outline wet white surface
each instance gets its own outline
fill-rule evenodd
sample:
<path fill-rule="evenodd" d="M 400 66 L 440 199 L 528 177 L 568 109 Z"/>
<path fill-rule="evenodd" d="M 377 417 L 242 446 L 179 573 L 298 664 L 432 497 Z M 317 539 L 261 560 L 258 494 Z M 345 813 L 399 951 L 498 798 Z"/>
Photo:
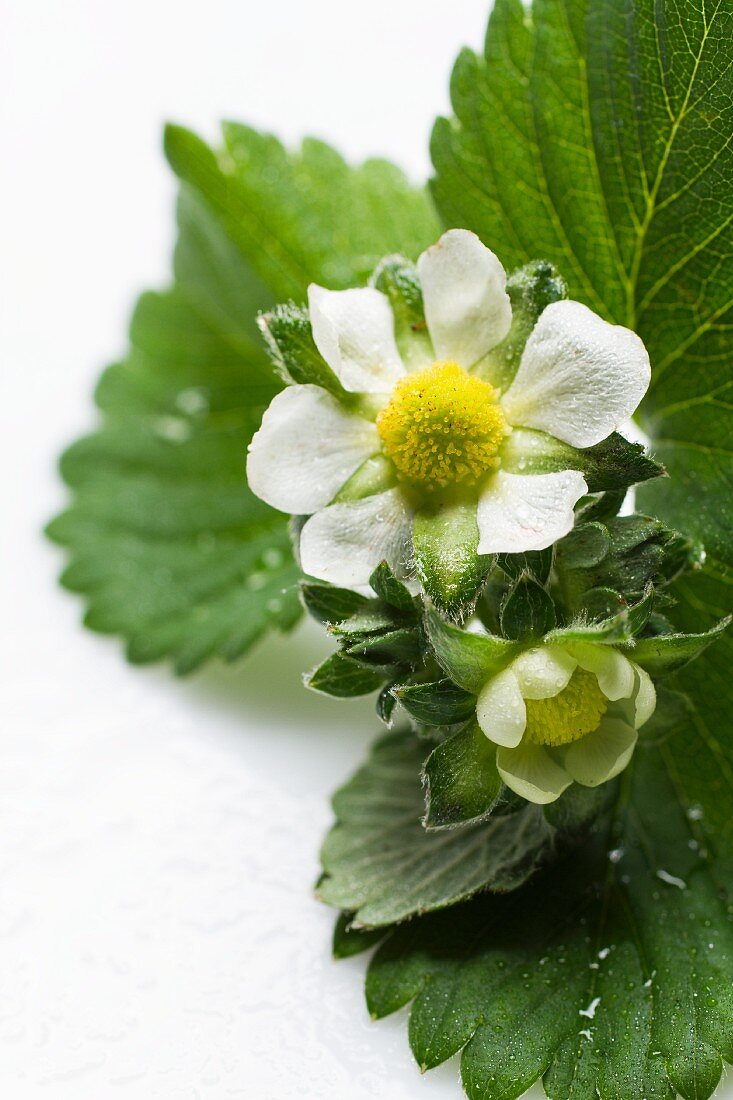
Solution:
<path fill-rule="evenodd" d="M 407 1051 L 404 1015 L 375 1025 L 367 1018 L 362 995 L 363 960 L 330 962 L 331 915 L 311 898 L 319 841 L 330 820 L 327 795 L 355 766 L 377 727 L 368 704 L 337 704 L 303 692 L 299 673 L 327 648 L 314 626 L 287 640 L 272 639 L 237 669 L 212 668 L 181 683 L 161 669 L 129 669 L 116 642 L 85 633 L 79 625 L 81 604 L 55 587 L 61 556 L 41 539 L 40 528 L 65 499 L 53 469 L 60 447 L 94 423 L 89 395 L 102 363 L 122 351 L 128 309 L 139 287 L 166 282 L 174 189 L 158 151 L 161 121 L 168 115 L 212 134 L 218 116 L 245 118 L 292 138 L 311 130 L 330 138 L 354 157 L 377 151 L 396 157 L 418 178 L 427 171 L 426 139 L 432 114 L 445 108 L 449 62 L 463 42 L 481 42 L 484 0 L 457 0 L 429 14 L 418 0 L 378 0 L 359 7 L 317 0 L 260 5 L 212 0 L 202 9 L 166 2 L 4 1 L 0 67 L 3 136 L 9 173 L 3 173 L 1 293 L 3 526 L 2 728 L 0 745 L 0 1094 L 16 1100 L 223 1100 L 227 1098 L 348 1100 L 443 1100 L 460 1096 L 455 1062 L 422 1078 Z"/>

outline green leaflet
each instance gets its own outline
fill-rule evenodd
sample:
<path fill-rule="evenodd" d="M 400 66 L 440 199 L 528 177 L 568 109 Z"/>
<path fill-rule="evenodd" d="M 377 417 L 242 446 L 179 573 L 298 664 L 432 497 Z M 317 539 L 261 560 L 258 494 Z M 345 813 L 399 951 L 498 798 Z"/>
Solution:
<path fill-rule="evenodd" d="M 143 295 L 133 316 L 128 357 L 104 373 L 96 397 L 104 418 L 99 432 L 73 445 L 62 459 L 62 472 L 74 495 L 69 509 L 50 524 L 49 534 L 69 550 L 70 562 L 62 583 L 86 597 L 88 626 L 125 637 L 130 660 L 149 661 L 169 656 L 180 673 L 188 671 L 215 654 L 231 660 L 242 654 L 268 627 L 289 628 L 298 619 L 297 576 L 284 517 L 261 503 L 247 489 L 244 472 L 246 445 L 278 387 L 256 326 L 257 313 L 290 296 L 302 301 L 311 280 L 337 288 L 363 282 L 383 253 L 398 250 L 416 255 L 439 234 L 426 194 L 412 188 L 397 169 L 377 160 L 352 169 L 331 148 L 313 140 L 291 155 L 274 138 L 231 124 L 225 128 L 225 148 L 217 158 L 196 136 L 173 126 L 166 133 L 166 152 L 183 185 L 178 214 L 179 232 L 171 290 Z"/>
<path fill-rule="evenodd" d="M 324 874 L 318 886 L 318 895 L 325 903 L 352 913 L 354 925 L 371 927 L 388 925 L 414 915 L 448 906 L 488 886 L 501 890 L 512 890 L 529 876 L 552 845 L 554 832 L 538 808 L 526 804 L 514 812 L 480 825 L 439 833 L 425 831 L 421 823 L 425 808 L 419 773 L 428 750 L 413 734 L 400 731 L 378 740 L 369 759 L 334 797 L 335 824 L 324 842 L 321 857 Z"/>
<path fill-rule="evenodd" d="M 733 924 L 730 903 L 720 895 L 716 869 L 705 850 L 698 812 L 680 801 L 673 759 L 685 734 L 678 734 L 664 750 L 642 746 L 637 767 L 628 777 L 610 831 L 599 829 L 581 848 L 509 896 L 486 895 L 466 905 L 401 926 L 390 934 L 371 964 L 366 984 L 370 1012 L 381 1017 L 414 999 L 409 1026 L 410 1043 L 418 1063 L 429 1069 L 462 1050 L 461 1071 L 466 1093 L 477 1100 L 515 1100 L 542 1075 L 549 1100 L 672 1100 L 676 1091 L 689 1100 L 708 1098 L 718 1082 L 724 1058 L 733 1055 Z"/>

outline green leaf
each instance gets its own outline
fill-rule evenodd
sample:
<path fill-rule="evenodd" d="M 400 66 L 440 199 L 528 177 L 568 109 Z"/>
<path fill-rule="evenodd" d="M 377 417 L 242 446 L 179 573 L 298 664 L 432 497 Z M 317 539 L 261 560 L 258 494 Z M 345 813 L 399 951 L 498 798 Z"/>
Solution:
<path fill-rule="evenodd" d="M 334 958 L 339 959 L 352 957 L 363 952 L 382 940 L 385 934 L 385 929 L 367 930 L 352 927 L 352 914 L 342 913 L 337 920 L 333 933 L 332 950 Z"/>
<path fill-rule="evenodd" d="M 313 671 L 304 677 L 305 686 L 320 693 L 339 698 L 353 698 L 371 693 L 381 687 L 388 675 L 383 668 L 370 668 L 351 658 L 336 652 L 330 656 Z"/>
<path fill-rule="evenodd" d="M 442 619 L 436 611 L 428 607 L 425 619 L 428 636 L 438 661 L 450 678 L 457 684 L 473 694 L 477 694 L 489 678 L 506 666 L 519 649 L 516 642 L 491 635 L 465 631 Z"/>
<path fill-rule="evenodd" d="M 539 808 L 527 805 L 515 812 L 485 823 L 445 833 L 426 832 L 421 823 L 424 807 L 420 776 L 426 748 L 413 734 L 402 732 L 387 735 L 376 744 L 368 761 L 333 798 L 337 822 L 325 840 L 321 855 L 324 874 L 318 886 L 319 897 L 328 904 L 353 913 L 356 926 L 384 926 L 422 912 L 446 907 L 485 888 L 510 891 L 527 878 L 552 844 L 553 833 Z"/>
<path fill-rule="evenodd" d="M 70 561 L 62 583 L 86 597 L 88 626 L 125 637 L 130 660 L 149 661 L 168 656 L 182 673 L 215 655 L 238 658 L 269 626 L 287 630 L 299 617 L 297 577 L 284 518 L 251 495 L 245 481 L 245 448 L 278 387 L 256 327 L 256 315 L 283 298 L 304 299 L 310 280 L 338 288 L 363 282 L 383 254 L 398 249 L 414 256 L 434 241 L 439 231 L 426 194 L 411 187 L 398 169 L 378 160 L 353 169 L 323 143 L 309 141 L 291 155 L 275 139 L 242 127 L 226 126 L 226 148 L 218 157 L 193 135 L 173 126 L 165 134 L 168 157 L 184 184 L 179 205 L 174 285 L 167 292 L 143 294 L 133 315 L 127 358 L 104 373 L 96 397 L 104 418 L 98 433 L 73 445 L 62 459 L 62 473 L 74 496 L 69 509 L 49 525 L 49 535 L 68 549 Z"/>
<path fill-rule="evenodd" d="M 365 282 L 385 254 L 397 251 L 412 259 L 434 242 L 439 232 L 427 195 L 411 186 L 401 171 L 384 160 L 372 160 L 352 169 L 334 149 L 319 141 L 306 138 L 297 154 L 290 154 L 275 137 L 234 122 L 223 126 L 224 149 L 217 157 L 193 133 L 175 125 L 167 127 L 165 137 L 165 153 L 177 176 L 203 194 L 232 244 L 246 257 L 276 301 L 305 300 L 308 283 L 315 281 L 335 290 Z"/>
<path fill-rule="evenodd" d="M 176 254 L 177 284 L 170 292 L 143 295 L 133 315 L 129 357 L 103 374 L 96 397 L 105 419 L 100 432 L 73 445 L 62 458 L 62 475 L 75 494 L 71 508 L 50 525 L 49 535 L 70 549 L 71 562 L 62 578 L 64 585 L 87 598 L 86 624 L 94 629 L 125 636 L 132 661 L 151 661 L 169 655 L 180 673 L 188 671 L 213 654 L 234 660 L 270 626 L 288 628 L 298 619 L 297 570 L 291 554 L 285 519 L 254 498 L 244 483 L 244 455 L 247 442 L 275 391 L 254 327 L 254 314 L 263 292 L 197 197 L 185 192 L 179 206 L 180 239 Z M 221 283 L 228 289 L 212 304 Z"/>
<path fill-rule="evenodd" d="M 722 261 L 733 243 L 733 195 L 720 183 L 733 172 L 730 40 L 733 15 L 728 6 L 708 0 L 693 8 L 671 0 L 537 0 L 529 18 L 519 0 L 496 0 L 482 58 L 464 50 L 456 64 L 450 89 L 457 120 L 439 120 L 433 133 L 434 195 L 447 224 L 473 228 L 510 269 L 541 255 L 555 264 L 568 283 L 570 294 L 607 317 L 636 329 L 648 345 L 656 373 L 652 394 L 668 370 L 683 376 L 685 360 L 701 363 L 724 346 L 727 314 L 731 307 L 731 280 Z M 699 386 L 709 385 L 703 371 L 698 371 Z"/>
<path fill-rule="evenodd" d="M 495 806 L 502 788 L 502 781 L 496 768 L 496 747 L 485 735 L 474 719 L 434 749 L 423 768 L 427 785 L 425 827 L 433 829 L 452 827 L 474 823 L 488 817 Z"/>
<path fill-rule="evenodd" d="M 522 575 L 515 583 L 509 593 L 501 609 L 501 619 L 502 633 L 508 638 L 520 641 L 541 637 L 553 630 L 556 624 L 555 608 L 552 599 L 543 586 L 530 575 Z"/>
<path fill-rule="evenodd" d="M 427 595 L 444 614 L 461 618 L 473 609 L 481 588 L 497 559 L 492 555 L 478 555 L 477 550 L 479 539 L 475 502 L 454 501 L 425 506 L 416 513 L 413 524 L 413 550 L 416 572 Z"/>
<path fill-rule="evenodd" d="M 429 1069 L 462 1050 L 460 1072 L 469 1098 L 516 1099 L 541 1076 L 550 1100 L 591 1100 L 598 1096 L 622 1100 L 672 1100 L 677 1091 L 690 1100 L 703 1100 L 711 1094 L 733 1049 L 733 917 L 701 841 L 698 813 L 688 814 L 678 786 L 675 752 L 684 747 L 684 737 L 675 736 L 675 749 L 642 748 L 610 823 L 594 830 L 585 845 L 509 896 L 488 894 L 447 912 L 431 915 L 392 930 L 372 961 L 367 977 L 367 998 L 370 1012 L 381 1017 L 413 1000 L 409 1028 L 410 1043 L 418 1064 Z"/>

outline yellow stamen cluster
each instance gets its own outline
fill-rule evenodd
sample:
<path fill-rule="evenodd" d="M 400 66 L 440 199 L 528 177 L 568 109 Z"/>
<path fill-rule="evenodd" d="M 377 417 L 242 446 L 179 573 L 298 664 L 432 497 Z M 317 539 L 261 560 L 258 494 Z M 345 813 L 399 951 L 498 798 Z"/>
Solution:
<path fill-rule="evenodd" d="M 498 393 L 490 384 L 468 373 L 456 363 L 448 361 L 438 363 L 403 378 L 395 386 L 391 400 L 378 416 L 377 427 L 385 452 L 394 464 L 400 477 L 424 489 L 437 490 L 458 483 L 472 487 L 488 472 L 499 465 L 498 449 L 510 431 L 498 401 Z"/>
<path fill-rule="evenodd" d="M 599 688 L 597 680 L 593 674 L 578 668 L 564 689 L 554 697 L 538 700 L 525 700 L 527 719 L 525 739 L 533 744 L 555 746 L 571 743 L 597 728 L 609 702 Z"/>

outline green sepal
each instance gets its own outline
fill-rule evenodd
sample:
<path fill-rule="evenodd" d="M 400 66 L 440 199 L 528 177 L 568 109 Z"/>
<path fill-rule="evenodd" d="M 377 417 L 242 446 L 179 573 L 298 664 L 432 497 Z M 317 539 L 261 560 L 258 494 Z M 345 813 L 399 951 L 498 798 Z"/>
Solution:
<path fill-rule="evenodd" d="M 359 500 L 388 490 L 393 487 L 396 481 L 394 465 L 383 454 L 375 454 L 363 462 L 344 484 L 335 496 L 332 503 L 346 503 Z"/>
<path fill-rule="evenodd" d="M 657 586 L 667 585 L 695 562 L 697 551 L 693 542 L 654 518 L 637 514 L 626 516 L 609 517 L 604 524 L 597 520 L 580 524 L 558 543 L 556 554 L 557 577 L 562 595 L 569 613 L 576 615 L 582 610 L 584 597 L 592 589 L 609 589 L 629 600 L 643 593 L 652 582 Z"/>
<path fill-rule="evenodd" d="M 314 342 L 308 310 L 292 303 L 278 304 L 273 309 L 259 314 L 258 324 L 265 341 L 268 353 L 277 373 L 286 384 L 314 384 L 326 390 L 346 405 L 354 403 L 355 394 L 348 394 L 337 377 L 321 356 Z"/>
<path fill-rule="evenodd" d="M 333 653 L 312 672 L 304 676 L 304 683 L 306 687 L 323 694 L 339 698 L 353 698 L 369 694 L 380 688 L 389 676 L 384 669 L 366 667 L 362 664 L 340 653 Z"/>
<path fill-rule="evenodd" d="M 495 675 L 507 665 L 520 648 L 517 642 L 487 634 L 479 634 L 464 630 L 446 621 L 432 608 L 427 608 L 425 618 L 426 630 L 438 662 L 453 681 L 473 694 L 477 694 L 491 676 Z"/>
<path fill-rule="evenodd" d="M 499 554 L 497 560 L 497 566 L 512 580 L 516 580 L 523 574 L 530 574 L 541 584 L 545 584 L 549 579 L 553 564 L 554 556 L 554 545 L 538 551 L 529 551 L 518 554 Z"/>
<path fill-rule="evenodd" d="M 556 558 L 558 571 L 562 572 L 567 570 L 588 569 L 598 565 L 607 555 L 611 546 L 611 539 L 607 528 L 600 522 L 592 521 L 578 524 L 558 543 Z"/>
<path fill-rule="evenodd" d="M 429 829 L 442 829 L 477 823 L 490 815 L 498 800 L 502 787 L 502 781 L 496 766 L 496 747 L 485 735 L 474 719 L 434 749 L 424 766 L 426 789 L 426 813 L 423 824 Z"/>
<path fill-rule="evenodd" d="M 353 923 L 353 914 L 342 912 L 338 917 L 334 929 L 332 941 L 332 952 L 334 959 L 338 960 L 352 957 L 359 954 L 380 942 L 384 937 L 388 930 L 387 928 L 372 929 L 354 928 Z"/>
<path fill-rule="evenodd" d="M 519 641 L 542 637 L 556 627 L 556 614 L 553 600 L 543 586 L 530 575 L 522 575 L 516 580 L 501 609 L 501 622 L 502 634 L 507 638 Z"/>
<path fill-rule="evenodd" d="M 329 626 L 329 633 L 337 637 L 345 643 L 358 641 L 368 636 L 391 631 L 398 625 L 392 609 L 382 605 L 376 601 L 369 601 L 366 606 L 360 608 L 351 616 L 338 623 Z"/>
<path fill-rule="evenodd" d="M 414 627 L 404 627 L 364 638 L 347 646 L 344 652 L 350 657 L 354 657 L 360 660 L 381 665 L 392 664 L 413 664 L 418 661 L 421 655 L 420 638 Z"/>
<path fill-rule="evenodd" d="M 529 474 L 556 472 L 570 469 L 582 472 L 590 493 L 625 489 L 632 485 L 665 475 L 665 469 L 646 455 L 643 445 L 630 442 L 618 433 L 614 433 L 596 445 L 580 450 L 545 433 L 525 428 L 515 428 L 502 448 L 502 467 L 508 471 Z"/>
<path fill-rule="evenodd" d="M 444 614 L 457 618 L 465 616 L 472 611 L 481 589 L 496 560 L 494 555 L 478 555 L 477 550 L 479 539 L 475 502 L 458 501 L 425 506 L 416 513 L 413 523 L 413 549 L 416 572 L 425 591 L 431 600 Z"/>
<path fill-rule="evenodd" d="M 670 634 L 638 639 L 633 647 L 628 648 L 628 656 L 653 676 L 662 676 L 679 670 L 702 654 L 707 647 L 720 638 L 731 622 L 731 616 L 727 616 L 706 632 L 695 634 Z"/>
<path fill-rule="evenodd" d="M 389 299 L 394 318 L 395 339 L 401 356 L 409 371 L 432 364 L 435 357 L 425 317 L 422 290 L 415 265 L 402 256 L 388 256 L 381 261 L 370 280 L 372 285 Z"/>
<path fill-rule="evenodd" d="M 568 288 L 554 265 L 544 260 L 534 260 L 511 273 L 507 280 L 506 290 L 512 304 L 512 321 L 510 331 L 501 344 L 490 352 L 479 368 L 479 373 L 483 375 L 494 385 L 504 390 L 509 387 L 517 371 L 525 345 L 540 315 L 548 304 L 568 297 Z"/>
<path fill-rule="evenodd" d="M 622 595 L 613 589 L 605 587 L 598 587 L 587 590 L 577 603 L 577 613 L 580 619 L 585 619 L 591 622 L 602 622 L 610 620 L 623 613 L 627 605 Z"/>
<path fill-rule="evenodd" d="M 566 839 L 571 840 L 575 837 L 583 841 L 587 835 L 587 830 L 597 821 L 604 811 L 610 808 L 617 794 L 617 783 L 612 781 L 593 788 L 574 783 L 562 794 L 558 800 L 543 807 L 546 820 Z"/>
<path fill-rule="evenodd" d="M 415 614 L 415 600 L 406 585 L 396 577 L 387 562 L 383 561 L 374 571 L 369 578 L 369 583 L 376 594 L 383 602 L 393 607 L 398 611 L 410 614 Z"/>
<path fill-rule="evenodd" d="M 616 516 L 621 508 L 629 490 L 625 487 L 621 488 L 602 492 L 594 496 L 583 497 L 578 503 L 575 510 L 577 524 L 597 521 L 603 522 Z"/>
<path fill-rule="evenodd" d="M 623 602 L 623 607 L 616 615 L 593 622 L 581 619 L 557 628 L 546 635 L 544 640 L 547 644 L 564 645 L 582 642 L 616 645 L 632 642 L 635 636 L 647 624 L 653 609 L 656 591 L 649 585 L 642 597 L 635 603 L 629 605 L 616 593 L 609 592 L 615 600 Z"/>
<path fill-rule="evenodd" d="M 416 721 L 429 726 L 448 726 L 467 721 L 475 712 L 476 696 L 447 679 L 442 680 L 425 683 L 398 685 L 392 689 L 393 696 Z"/>
<path fill-rule="evenodd" d="M 340 588 L 323 583 L 303 582 L 300 587 L 302 601 L 308 613 L 317 621 L 325 625 L 339 624 L 369 604 L 366 597 L 351 590 Z"/>

